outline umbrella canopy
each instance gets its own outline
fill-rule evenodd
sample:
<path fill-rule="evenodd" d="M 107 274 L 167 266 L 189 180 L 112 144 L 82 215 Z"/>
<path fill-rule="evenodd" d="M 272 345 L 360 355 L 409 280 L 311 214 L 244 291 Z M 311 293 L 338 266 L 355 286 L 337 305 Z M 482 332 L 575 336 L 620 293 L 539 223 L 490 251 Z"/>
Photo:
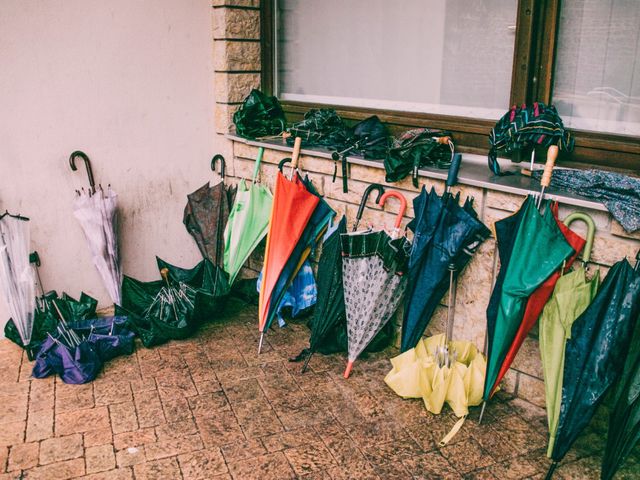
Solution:
<path fill-rule="evenodd" d="M 290 126 L 289 131 L 292 135 L 286 140 L 290 145 L 294 144 L 295 138 L 302 138 L 302 143 L 306 146 L 320 146 L 330 148 L 340 148 L 344 146 L 352 135 L 340 116 L 332 109 L 312 109 L 305 113 L 303 120 Z"/>
<path fill-rule="evenodd" d="M 117 316 L 95 318 L 73 322 L 69 322 L 69 328 L 73 329 L 80 337 L 84 338 L 93 346 L 101 360 L 105 362 L 121 355 L 129 355 L 133 353 L 134 349 L 134 332 L 129 329 L 129 322 L 127 317 Z"/>
<path fill-rule="evenodd" d="M 490 398 L 500 370 L 521 323 L 526 307 L 528 297 L 556 270 L 574 253 L 573 248 L 568 244 L 558 226 L 550 209 L 545 207 L 544 214 L 540 214 L 533 200 L 529 198 L 523 206 L 524 211 L 513 242 L 510 256 L 504 274 L 501 279 L 500 293 L 495 320 L 488 318 L 487 333 L 488 340 L 487 369 L 484 391 L 485 402 Z M 500 239 L 498 244 L 500 249 Z"/>
<path fill-rule="evenodd" d="M 532 293 L 528 300 L 522 320 L 503 362 L 494 384 L 492 394 L 496 391 L 500 382 L 510 367 L 522 344 L 540 316 L 545 305 L 553 292 L 556 283 L 560 277 L 562 271 L 558 270 L 553 273 L 539 288 Z M 591 247 L 595 233 L 595 224 L 589 215 L 578 213 L 574 214 L 566 219 L 564 224 L 558 218 L 558 206 L 556 201 L 548 207 L 562 234 L 575 253 L 567 260 L 563 269 L 565 271 L 569 269 L 585 245 L 586 241 L 576 233 L 569 229 L 568 225 L 575 220 L 581 219 L 588 223 L 589 229 L 589 252 Z M 585 254 L 587 258 L 590 254 Z"/>
<path fill-rule="evenodd" d="M 6 213 L 0 217 L 0 289 L 6 301 L 21 342 L 25 346 L 31 344 L 34 321 L 34 312 L 36 304 L 35 281 L 35 274 L 29 261 L 30 245 L 30 235 L 29 220 L 24 217 L 11 215 Z"/>
<path fill-rule="evenodd" d="M 92 258 L 93 262 L 101 277 L 105 287 L 114 304 L 121 304 L 121 291 L 122 275 L 117 240 L 117 220 L 116 216 L 117 204 L 117 194 L 109 187 L 105 190 L 99 188 L 94 191 L 78 191 L 73 203 L 73 209 L 74 215 L 82 227 Z"/>
<path fill-rule="evenodd" d="M 447 194 L 442 198 L 432 189 L 429 195 L 424 187 L 419 196 L 414 199 L 415 219 L 407 225 L 414 233 L 414 241 L 409 262 L 409 281 L 406 294 L 402 333 L 401 350 L 406 351 L 416 346 L 439 303 L 449 286 L 449 265 L 455 264 L 456 277 L 468 262 L 479 245 L 490 235 L 490 230 L 478 219 L 469 198 L 461 207 L 456 199 Z"/>
<path fill-rule="evenodd" d="M 213 157 L 211 166 L 214 171 L 216 162 L 221 161 L 221 181 L 212 187 L 207 183 L 187 196 L 188 200 L 184 210 L 183 222 L 188 232 L 194 239 L 203 257 L 210 260 L 216 266 L 223 268 L 224 248 L 224 232 L 236 192 L 236 188 L 224 185 L 225 160 L 221 154 Z"/>
<path fill-rule="evenodd" d="M 257 182 L 264 150 L 260 147 L 256 160 L 251 184 L 247 186 L 244 178 L 240 181 L 234 204 L 229 215 L 228 222 L 224 231 L 224 269 L 229 275 L 229 284 L 233 284 L 239 272 L 253 251 L 267 234 L 273 199 L 268 187 Z"/>
<path fill-rule="evenodd" d="M 287 291 L 296 277 L 302 266 L 309 256 L 316 244 L 321 238 L 335 214 L 335 212 L 319 194 L 312 184 L 308 177 L 304 178 L 300 177 L 308 191 L 320 199 L 294 249 L 291 253 L 271 293 L 269 312 L 265 328 L 266 331 L 272 323 L 278 312 L 281 308 L 283 300 Z"/>
<path fill-rule="evenodd" d="M 131 327 L 147 348 L 173 339 L 183 339 L 189 337 L 200 323 L 216 317 L 223 309 L 229 289 L 226 273 L 205 259 L 191 269 L 182 269 L 157 258 L 158 267 L 164 280 L 148 282 L 142 282 L 127 276 L 123 279 L 123 302 L 115 311 L 129 316 Z"/>
<path fill-rule="evenodd" d="M 561 276 L 556 283 L 553 294 L 543 311 L 540 321 L 539 330 L 539 341 L 545 386 L 545 394 L 548 423 L 550 435 L 548 453 L 551 454 L 555 442 L 562 395 L 562 385 L 565 357 L 565 348 L 567 339 L 571 338 L 571 329 L 574 322 L 586 309 L 595 297 L 599 284 L 599 273 L 597 272 L 591 280 L 587 280 L 585 268 L 579 268 Z"/>
<path fill-rule="evenodd" d="M 281 106 L 278 100 L 275 96 L 268 96 L 254 88 L 244 100 L 240 108 L 234 114 L 233 119 L 237 135 L 251 139 L 270 136 L 277 135 L 284 131 L 285 127 L 285 116 Z"/>
<path fill-rule="evenodd" d="M 554 462 L 550 468 L 551 474 L 558 462 L 562 460 L 579 435 L 589 422 L 611 386 L 616 382 L 622 372 L 634 327 L 640 312 L 640 272 L 633 269 L 627 260 L 623 259 L 612 267 L 604 280 L 593 301 L 574 323 L 571 332 L 571 338 L 567 341 L 565 353 L 567 360 L 564 367 L 561 404 L 557 430 L 551 455 Z"/>
<path fill-rule="evenodd" d="M 410 244 L 406 237 L 394 238 L 382 230 L 341 234 L 343 262 L 343 279 L 348 338 L 348 362 L 344 377 L 348 378 L 354 362 L 376 335 L 391 318 L 400 304 L 407 283 L 406 272 Z M 381 198 L 379 204 L 383 205 L 386 199 L 391 196 L 401 199 L 401 208 L 395 223 L 394 237 L 397 232 L 406 207 L 406 200 L 399 192 L 387 191 Z"/>
<path fill-rule="evenodd" d="M 616 388 L 614 405 L 610 415 L 609 427 L 606 446 L 602 464 L 601 479 L 610 480 L 631 452 L 640 438 L 640 321 L 636 321 L 634 332 L 630 343 L 629 352 L 626 359 L 621 379 Z"/>
<path fill-rule="evenodd" d="M 291 179 L 285 178 L 283 174 L 279 172 L 276 179 L 276 184 L 265 252 L 262 281 L 259 298 L 259 330 L 261 334 L 260 351 L 264 334 L 268 328 L 270 302 L 273 291 L 286 265 L 320 200 L 319 197 L 308 191 L 301 178 L 297 175 Z M 297 147 L 294 151 L 294 167 L 297 166 L 297 153 L 301 142 L 297 141 Z"/>

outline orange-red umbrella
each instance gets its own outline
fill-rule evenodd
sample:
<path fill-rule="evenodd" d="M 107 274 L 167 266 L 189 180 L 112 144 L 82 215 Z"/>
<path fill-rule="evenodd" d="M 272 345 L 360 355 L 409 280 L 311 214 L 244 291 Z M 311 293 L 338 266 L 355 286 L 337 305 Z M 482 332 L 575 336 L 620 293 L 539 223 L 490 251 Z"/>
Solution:
<path fill-rule="evenodd" d="M 540 316 L 544 307 L 549 299 L 554 289 L 556 283 L 561 275 L 561 270 L 557 270 L 529 297 L 523 318 L 515 337 L 496 378 L 491 395 L 495 392 L 500 382 L 509 369 L 522 344 Z M 573 248 L 575 252 L 566 262 L 564 266 L 565 272 L 569 269 L 585 245 L 585 240 L 558 219 L 558 206 L 555 202 L 549 206 L 553 216 L 562 234 L 565 238 L 568 244 Z"/>
<path fill-rule="evenodd" d="M 277 176 L 265 253 L 261 287 L 259 297 L 259 330 L 261 334 L 258 351 L 260 352 L 266 330 L 269 328 L 268 315 L 272 292 L 285 266 L 319 202 L 319 197 L 308 191 L 301 178 L 293 173 L 297 166 L 300 149 L 301 139 L 296 137 L 292 159 L 292 171 L 288 179 L 283 174 L 278 172 Z"/>

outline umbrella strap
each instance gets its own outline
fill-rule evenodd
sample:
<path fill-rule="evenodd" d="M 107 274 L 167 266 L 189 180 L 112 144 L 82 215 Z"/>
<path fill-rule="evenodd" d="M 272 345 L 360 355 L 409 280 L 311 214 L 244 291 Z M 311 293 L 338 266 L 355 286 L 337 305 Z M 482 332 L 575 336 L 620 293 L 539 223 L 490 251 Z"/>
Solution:
<path fill-rule="evenodd" d="M 448 444 L 455 435 L 456 435 L 463 425 L 466 418 L 466 415 L 460 418 L 454 425 L 448 434 L 444 436 L 440 442 L 437 446 L 442 447 Z"/>
<path fill-rule="evenodd" d="M 256 183 L 256 180 L 258 176 L 260 170 L 260 166 L 262 159 L 264 151 L 264 150 L 263 146 L 258 149 L 258 153 L 256 158 L 255 163 L 253 174 L 252 183 Z"/>

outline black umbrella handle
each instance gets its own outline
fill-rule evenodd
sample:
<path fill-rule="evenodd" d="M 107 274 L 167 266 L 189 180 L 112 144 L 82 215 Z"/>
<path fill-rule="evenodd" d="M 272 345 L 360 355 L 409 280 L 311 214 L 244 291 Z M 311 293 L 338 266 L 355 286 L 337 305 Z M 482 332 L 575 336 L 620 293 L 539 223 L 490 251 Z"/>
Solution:
<path fill-rule="evenodd" d="M 214 173 L 216 170 L 216 165 L 219 161 L 221 165 L 220 170 L 220 177 L 224 180 L 225 176 L 226 164 L 226 162 L 222 154 L 215 154 L 211 161 L 211 169 Z"/>
<path fill-rule="evenodd" d="M 293 159 L 286 157 L 288 158 L 283 158 L 278 164 L 278 168 L 281 173 L 283 172 L 284 165 L 291 162 L 292 160 Z"/>
<path fill-rule="evenodd" d="M 378 194 L 375 201 L 377 205 L 381 199 L 381 197 L 384 193 L 384 187 L 379 184 L 375 183 L 368 186 L 365 190 L 357 212 L 356 219 L 352 231 L 356 231 L 358 227 L 360 221 L 363 215 L 365 207 L 369 197 L 374 190 L 378 192 Z"/>
<path fill-rule="evenodd" d="M 459 153 L 455 153 L 452 158 L 452 162 L 449 168 L 446 183 L 447 189 L 449 189 L 453 186 L 457 184 L 458 180 L 458 173 L 461 165 L 462 159 L 462 155 Z"/>
<path fill-rule="evenodd" d="M 69 164 L 72 171 L 76 171 L 77 169 L 75 162 L 76 157 L 80 157 L 84 162 L 86 169 L 89 183 L 92 193 L 95 193 L 95 183 L 90 161 L 88 156 L 83 152 L 78 150 L 73 152 L 72 152 L 69 158 Z"/>

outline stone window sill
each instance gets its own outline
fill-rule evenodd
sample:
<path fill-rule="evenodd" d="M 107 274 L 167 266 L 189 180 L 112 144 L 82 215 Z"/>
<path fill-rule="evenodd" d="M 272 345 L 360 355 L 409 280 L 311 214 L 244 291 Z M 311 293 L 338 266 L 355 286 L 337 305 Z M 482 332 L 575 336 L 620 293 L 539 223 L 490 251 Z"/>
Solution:
<path fill-rule="evenodd" d="M 540 186 L 538 181 L 522 175 L 495 176 L 488 170 L 486 157 L 474 154 L 464 153 L 458 177 L 458 184 L 472 186 L 502 192 L 520 195 L 526 195 L 531 192 L 536 193 L 540 191 Z M 603 204 L 589 200 L 583 197 L 549 188 L 545 192 L 545 198 L 558 201 L 563 204 L 601 211 L 608 211 Z M 251 146 L 260 147 L 290 153 L 294 150 L 281 140 L 269 140 L 253 141 L 231 134 L 225 136 L 232 141 L 244 143 Z M 384 175 L 384 166 L 382 160 L 369 160 L 354 155 L 347 157 L 348 163 L 380 169 L 382 178 Z M 447 171 L 433 168 L 419 169 L 419 177 L 441 180 L 446 180 Z M 300 154 L 331 160 L 332 151 L 320 148 L 307 149 L 303 148 Z M 510 168 L 506 164 L 507 160 L 502 160 L 501 169 L 506 170 L 518 171 L 520 167 L 513 164 Z"/>

